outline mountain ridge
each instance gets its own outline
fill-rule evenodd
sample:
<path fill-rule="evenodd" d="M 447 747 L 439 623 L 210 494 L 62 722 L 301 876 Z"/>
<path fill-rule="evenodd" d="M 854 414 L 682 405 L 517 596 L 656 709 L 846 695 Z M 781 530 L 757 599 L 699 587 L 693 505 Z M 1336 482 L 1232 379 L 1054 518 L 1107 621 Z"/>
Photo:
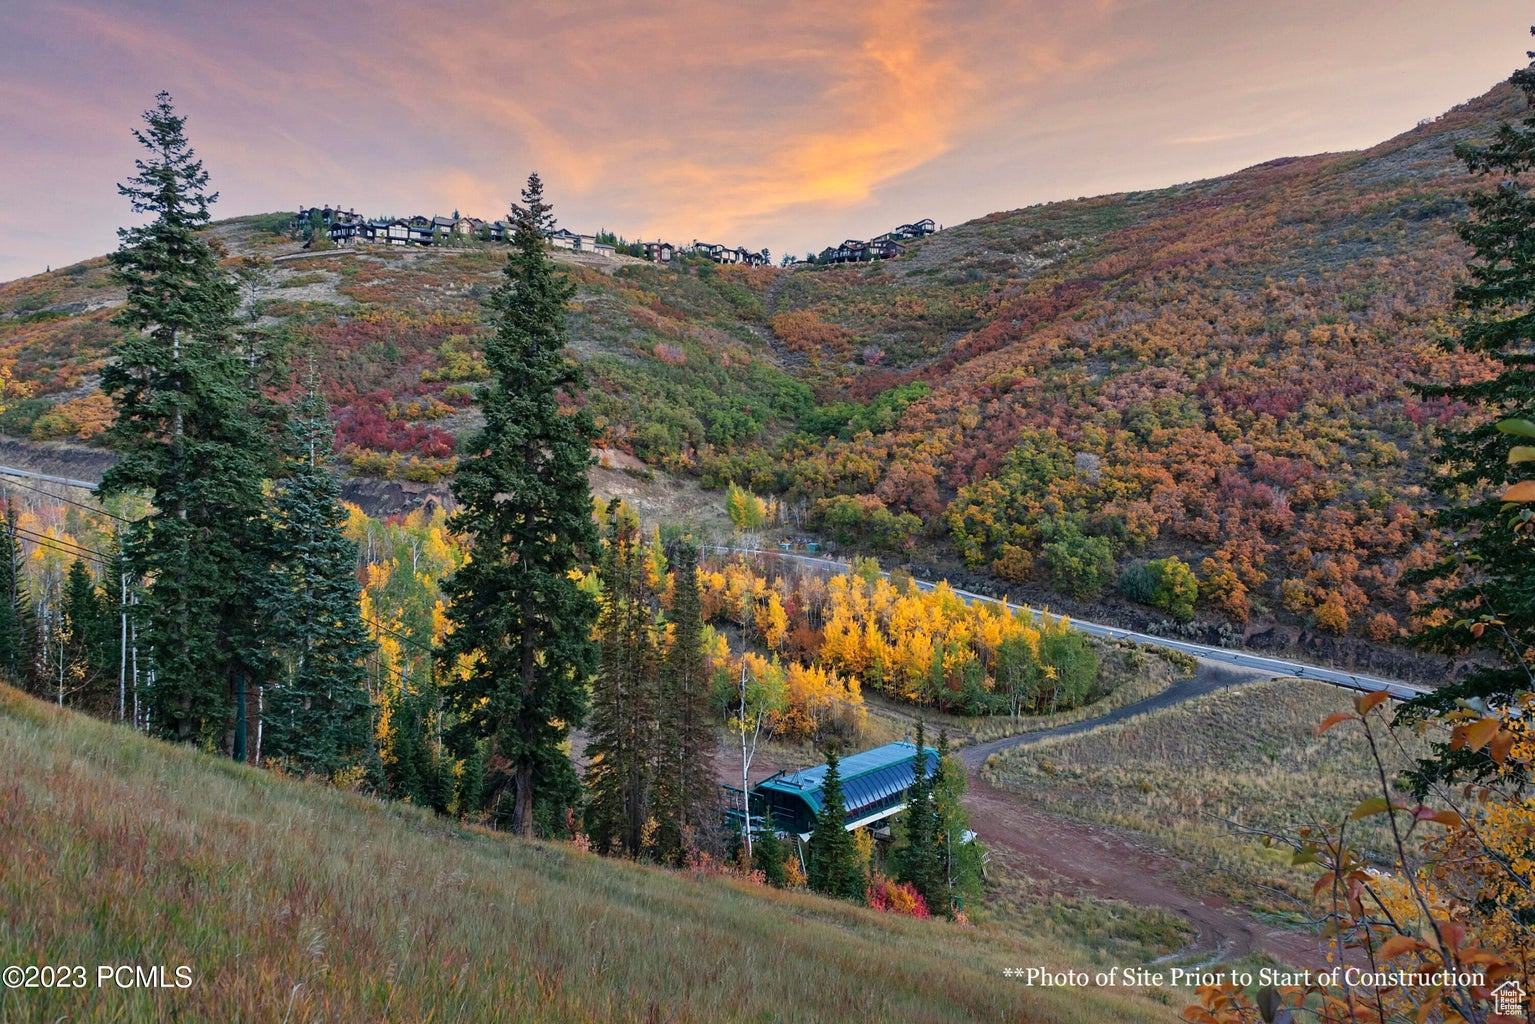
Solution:
<path fill-rule="evenodd" d="M 1451 286 L 1465 259 L 1453 227 L 1470 186 L 1452 150 L 1520 112 L 1519 98 L 1506 84 L 1363 151 L 1280 158 L 1205 181 L 997 212 L 910 243 L 905 256 L 877 263 L 783 270 L 684 261 L 676 267 L 569 265 L 578 286 L 570 339 L 595 381 L 589 401 L 611 447 L 711 487 L 731 481 L 779 495 L 792 520 L 859 549 L 993 577 L 999 586 L 1121 605 L 1127 613 L 1156 616 L 1122 582 L 1136 564 L 1176 557 L 1196 569 L 1202 592 L 1196 629 L 1392 641 L 1412 621 L 1422 597 L 1401 584 L 1402 573 L 1428 556 L 1421 511 L 1433 502 L 1424 486 L 1436 429 L 1465 412 L 1416 398 L 1410 383 L 1480 373 L 1477 362 L 1437 348 L 1452 323 Z M 480 306 L 501 262 L 495 248 L 372 252 L 267 267 L 254 304 L 263 326 L 317 359 L 340 424 L 340 448 L 357 474 L 434 481 L 450 473 L 453 444 L 473 427 Z M 90 436 L 109 412 L 91 386 L 112 338 L 100 260 L 0 286 L 0 362 L 34 392 L 0 416 L 0 430 L 25 437 Z M 232 260 L 292 250 L 268 215 L 217 224 Z"/>

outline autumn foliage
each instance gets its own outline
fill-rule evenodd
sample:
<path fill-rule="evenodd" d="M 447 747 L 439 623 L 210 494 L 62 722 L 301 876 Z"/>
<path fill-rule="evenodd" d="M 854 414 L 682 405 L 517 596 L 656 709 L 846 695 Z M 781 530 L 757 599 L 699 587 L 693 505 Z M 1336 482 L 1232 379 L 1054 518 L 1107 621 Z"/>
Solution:
<path fill-rule="evenodd" d="M 1535 811 L 1524 792 L 1535 757 L 1535 741 L 1529 729 L 1535 694 L 1526 694 L 1493 714 L 1469 706 L 1444 715 L 1435 723 L 1448 730 L 1450 749 L 1485 754 L 1491 767 L 1481 783 L 1461 790 L 1435 788 L 1425 801 L 1410 800 L 1388 785 L 1381 752 L 1389 743 L 1382 692 L 1360 696 L 1353 711 L 1337 712 L 1321 722 L 1318 732 L 1352 724 L 1382 766 L 1382 792 L 1360 803 L 1343 822 L 1270 839 L 1291 849 L 1293 864 L 1316 866 L 1316 913 L 1340 971 L 1309 984 L 1244 990 L 1230 983 L 1201 987 L 1198 1002 L 1184 1010 L 1184 1020 L 1206 1024 L 1254 1024 L 1304 1012 L 1327 1024 L 1373 1024 L 1396 1020 L 1523 1021 L 1535 1008 L 1535 945 L 1529 922 L 1535 914 Z M 1397 860 L 1383 871 L 1351 844 L 1349 824 L 1381 816 L 1387 817 Z M 1494 990 L 1513 980 L 1522 1004 L 1514 1015 L 1494 1013 Z"/>
<path fill-rule="evenodd" d="M 988 603 L 967 604 L 944 582 L 928 589 L 880 576 L 872 566 L 832 577 L 786 572 L 779 565 L 761 569 L 737 558 L 700 574 L 705 618 L 738 625 L 749 638 L 788 660 L 788 691 L 808 693 L 807 709 L 823 702 L 859 703 L 862 688 L 871 688 L 902 701 L 963 713 L 1033 713 L 1065 709 L 1087 700 L 1097 679 L 1097 658 L 1064 618 L 1045 617 L 1037 622 L 1028 608 Z M 796 714 L 785 725 L 802 721 Z"/>

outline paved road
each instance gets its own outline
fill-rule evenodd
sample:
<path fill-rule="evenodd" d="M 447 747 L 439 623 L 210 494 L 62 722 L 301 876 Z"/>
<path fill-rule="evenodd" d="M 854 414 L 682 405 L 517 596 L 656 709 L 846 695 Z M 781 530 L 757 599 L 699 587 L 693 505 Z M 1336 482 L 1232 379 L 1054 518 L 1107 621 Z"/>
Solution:
<path fill-rule="evenodd" d="M 1425 688 L 1402 682 L 1307 663 L 1275 658 L 1143 633 L 1080 619 L 1072 619 L 1073 627 L 1090 635 L 1160 646 L 1188 654 L 1203 662 L 1231 667 L 1270 677 L 1291 676 L 1316 680 L 1359 691 L 1384 690 L 1396 699 L 1407 700 L 1426 692 Z M 756 554 L 794 562 L 828 572 L 848 572 L 851 566 L 838 560 L 771 550 L 753 551 L 728 547 L 715 547 L 716 552 Z M 0 474 L 90 489 L 95 487 L 94 483 L 32 472 L 16 468 L 0 466 Z M 956 588 L 953 592 L 967 602 L 1001 603 L 1010 608 L 1008 602 Z M 921 589 L 931 589 L 936 585 L 926 581 L 914 581 Z M 1045 613 L 1031 607 L 1030 612 L 1039 620 Z"/>
<path fill-rule="evenodd" d="M 1269 674 L 1246 668 L 1236 668 L 1214 662 L 1202 662 L 1200 668 L 1193 676 L 1177 679 L 1166 689 L 1143 700 L 1073 723 L 964 746 L 955 752 L 972 773 L 978 773 L 992 754 L 1054 738 L 1080 734 L 1104 725 L 1126 720 L 1150 712 L 1174 706 L 1195 698 L 1222 690 L 1272 678 Z"/>
<path fill-rule="evenodd" d="M 0 466 L 0 476 L 10 476 L 54 483 L 93 491 L 97 485 L 96 483 L 55 476 L 9 467 Z"/>

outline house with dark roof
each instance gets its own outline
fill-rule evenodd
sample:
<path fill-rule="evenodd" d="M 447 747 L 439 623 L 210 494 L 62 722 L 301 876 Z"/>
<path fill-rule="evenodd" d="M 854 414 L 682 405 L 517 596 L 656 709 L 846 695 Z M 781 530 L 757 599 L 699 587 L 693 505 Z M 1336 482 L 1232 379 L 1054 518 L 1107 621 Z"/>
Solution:
<path fill-rule="evenodd" d="M 411 227 L 408 221 L 397 218 L 396 219 L 371 221 L 366 226 L 366 240 L 392 245 L 407 245 L 411 239 Z M 358 240 L 364 240 L 360 233 Z"/>
<path fill-rule="evenodd" d="M 859 262 L 868 258 L 867 253 L 868 243 L 862 240 L 847 239 L 835 251 L 831 262 L 840 263 Z"/>
<path fill-rule="evenodd" d="M 923 219 L 913 223 L 901 225 L 888 234 L 893 240 L 905 240 L 919 238 L 936 232 L 935 222 L 931 219 Z"/>

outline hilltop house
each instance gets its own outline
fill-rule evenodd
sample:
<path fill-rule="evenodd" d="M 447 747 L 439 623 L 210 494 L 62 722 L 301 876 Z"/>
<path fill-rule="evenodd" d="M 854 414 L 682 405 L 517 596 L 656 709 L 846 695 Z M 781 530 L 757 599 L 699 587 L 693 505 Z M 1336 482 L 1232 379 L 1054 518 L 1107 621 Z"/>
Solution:
<path fill-rule="evenodd" d="M 828 247 L 812 258 L 812 262 L 821 264 L 836 263 L 850 263 L 892 258 L 903 254 L 905 250 L 899 241 L 919 238 L 936 232 L 936 225 L 932 219 L 923 219 L 913 223 L 901 225 L 893 230 L 876 236 L 868 241 L 848 239 L 836 247 Z"/>
<path fill-rule="evenodd" d="M 683 252 L 707 257 L 717 263 L 729 265 L 741 264 L 757 266 L 766 264 L 769 258 L 766 250 L 756 252 L 740 247 L 731 248 L 720 244 L 694 241 L 688 246 L 683 248 Z"/>
<path fill-rule="evenodd" d="M 904 240 L 918 238 L 935 233 L 936 227 L 933 219 L 923 219 L 914 223 L 901 225 L 890 233 L 890 237 L 897 240 Z"/>
<path fill-rule="evenodd" d="M 515 227 L 507 220 L 486 221 L 476 217 L 433 215 L 368 220 L 334 205 L 314 208 L 301 207 L 290 223 L 290 229 L 296 232 L 307 230 L 317 219 L 335 244 L 345 246 L 361 244 L 440 246 L 453 236 L 501 243 L 510 242 Z M 681 249 L 668 242 L 642 243 L 645 257 L 655 262 L 671 263 L 680 252 L 700 253 L 719 263 L 761 265 L 768 263 L 768 250 L 757 251 L 695 241 L 692 245 Z M 618 253 L 617 245 L 599 241 L 597 235 L 560 228 L 546 234 L 548 244 L 554 248 L 593 253 L 605 257 L 615 257 Z"/>
<path fill-rule="evenodd" d="M 901 255 L 905 249 L 887 235 L 868 241 L 848 239 L 834 249 L 829 247 L 821 252 L 819 259 L 822 263 L 852 263 L 891 258 Z"/>
<path fill-rule="evenodd" d="M 328 205 L 322 208 L 305 208 L 301 206 L 290 224 L 290 230 L 301 231 L 311 223 L 314 217 L 318 214 L 321 227 L 330 228 L 334 224 L 342 221 L 359 219 L 354 210 L 342 211 L 339 206 L 333 207 Z"/>
<path fill-rule="evenodd" d="M 355 242 L 371 242 L 390 245 L 407 245 L 411 239 L 409 222 L 399 218 L 391 220 L 376 220 L 341 226 L 343 230 L 338 234 L 338 228 L 332 227 L 331 238 L 341 244 L 349 244 Z M 349 231 L 343 229 L 350 226 Z"/>

